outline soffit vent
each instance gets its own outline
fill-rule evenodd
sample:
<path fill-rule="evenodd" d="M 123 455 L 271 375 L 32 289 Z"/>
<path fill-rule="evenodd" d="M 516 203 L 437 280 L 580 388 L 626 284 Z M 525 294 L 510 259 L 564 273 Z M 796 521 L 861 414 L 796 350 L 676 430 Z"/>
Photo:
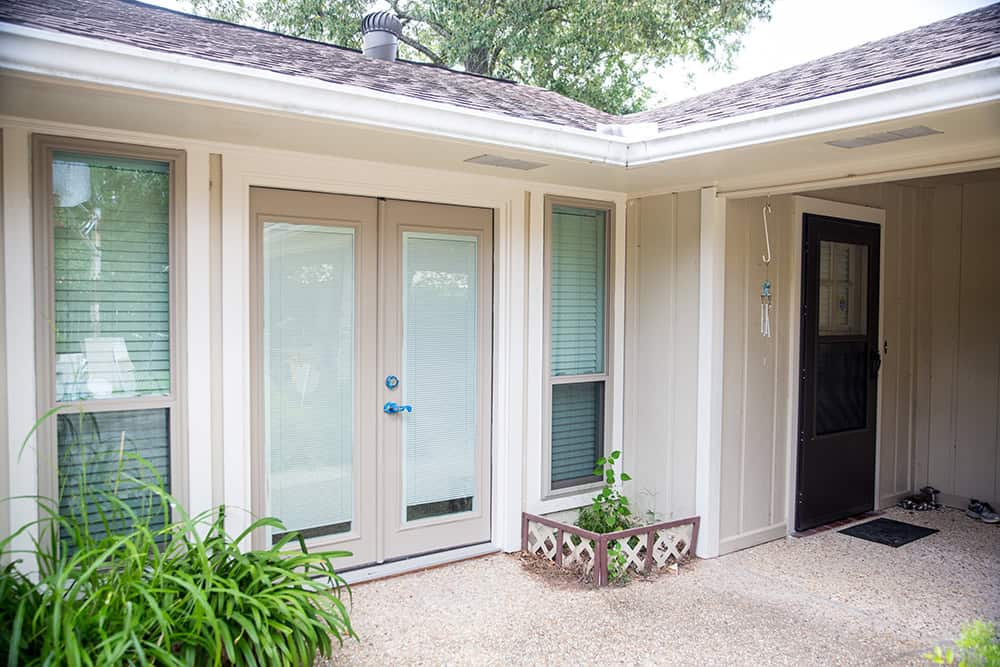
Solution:
<path fill-rule="evenodd" d="M 525 171 L 532 170 L 547 166 L 547 164 L 505 157 L 492 154 L 484 154 L 463 160 L 467 163 Z"/>
<path fill-rule="evenodd" d="M 882 132 L 846 139 L 824 142 L 828 145 L 840 148 L 850 149 L 931 135 L 942 134 L 942 132 L 922 125 L 918 125 L 891 131 Z"/>

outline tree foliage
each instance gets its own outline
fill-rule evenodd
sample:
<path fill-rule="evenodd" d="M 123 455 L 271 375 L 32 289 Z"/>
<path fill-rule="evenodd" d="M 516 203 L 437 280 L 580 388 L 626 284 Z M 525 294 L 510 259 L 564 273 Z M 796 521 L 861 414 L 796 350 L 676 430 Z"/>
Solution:
<path fill-rule="evenodd" d="M 644 80 L 650 70 L 688 59 L 727 68 L 752 20 L 769 18 L 771 0 L 388 0 L 388 5 L 403 22 L 402 57 L 543 87 L 612 113 L 627 113 L 641 110 L 652 92 Z M 369 11 L 386 5 L 372 0 L 189 0 L 195 12 L 235 22 L 247 23 L 279 32 L 351 47 L 361 46 L 360 19 Z"/>

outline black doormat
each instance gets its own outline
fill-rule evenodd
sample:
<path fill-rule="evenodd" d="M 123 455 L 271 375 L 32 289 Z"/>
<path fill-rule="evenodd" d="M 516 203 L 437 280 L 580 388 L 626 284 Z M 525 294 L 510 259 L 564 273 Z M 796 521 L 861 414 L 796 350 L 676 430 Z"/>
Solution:
<path fill-rule="evenodd" d="M 838 532 L 854 537 L 894 547 L 898 547 L 940 531 L 937 530 L 884 518 L 879 518 L 874 520 L 859 524 L 843 529 Z"/>

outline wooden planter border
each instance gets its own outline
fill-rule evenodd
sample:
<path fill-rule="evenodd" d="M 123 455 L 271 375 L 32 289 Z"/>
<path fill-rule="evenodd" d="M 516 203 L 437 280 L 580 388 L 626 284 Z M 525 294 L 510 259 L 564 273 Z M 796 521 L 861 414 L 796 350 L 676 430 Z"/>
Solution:
<path fill-rule="evenodd" d="M 700 523 L 700 516 L 694 516 L 682 519 L 652 524 L 604 534 L 596 533 L 546 517 L 522 512 L 522 550 L 528 553 L 529 543 L 529 523 L 536 523 L 556 530 L 556 546 L 553 560 L 557 566 L 562 567 L 564 539 L 567 534 L 592 542 L 594 546 L 593 568 L 595 585 L 599 587 L 608 584 L 608 543 L 632 537 L 646 536 L 644 570 L 652 569 L 654 562 L 654 547 L 659 532 L 680 526 L 691 525 L 691 535 L 686 552 L 691 555 L 695 553 Z"/>

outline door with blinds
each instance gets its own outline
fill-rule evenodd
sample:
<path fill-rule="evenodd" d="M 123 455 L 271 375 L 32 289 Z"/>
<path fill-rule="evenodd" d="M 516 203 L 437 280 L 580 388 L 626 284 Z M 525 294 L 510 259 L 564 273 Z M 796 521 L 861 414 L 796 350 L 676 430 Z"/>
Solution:
<path fill-rule="evenodd" d="M 382 515 L 385 528 L 384 558 L 388 559 L 488 541 L 490 537 L 490 450 L 492 279 L 492 210 L 389 200 L 382 203 L 381 370 L 383 395 L 382 448 L 386 492 Z"/>
<path fill-rule="evenodd" d="M 337 563 L 349 567 L 490 540 L 489 444 L 492 214 L 489 210 L 257 188 L 252 190 L 256 275 L 254 373 L 255 512 L 275 516 L 318 548 L 347 549 L 354 555 Z M 286 532 L 275 530 L 257 540 L 274 543 Z"/>

